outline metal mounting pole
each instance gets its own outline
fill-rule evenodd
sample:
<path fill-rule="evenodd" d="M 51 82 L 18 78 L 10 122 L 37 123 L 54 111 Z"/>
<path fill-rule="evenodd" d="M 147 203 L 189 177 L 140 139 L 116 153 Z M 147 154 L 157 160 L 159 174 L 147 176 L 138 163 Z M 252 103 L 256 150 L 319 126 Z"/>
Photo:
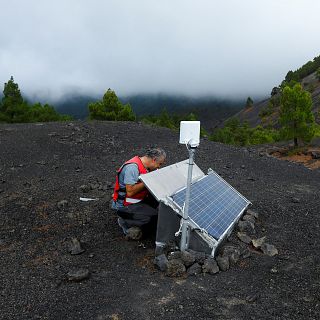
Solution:
<path fill-rule="evenodd" d="M 181 237 L 180 248 L 181 251 L 185 251 L 188 247 L 189 239 L 189 229 L 188 225 L 189 215 L 189 208 L 190 196 L 192 177 L 192 173 L 194 162 L 195 151 L 196 147 L 191 147 L 188 143 L 189 159 L 188 174 L 187 178 L 187 182 L 186 195 L 183 213 L 181 233 Z"/>

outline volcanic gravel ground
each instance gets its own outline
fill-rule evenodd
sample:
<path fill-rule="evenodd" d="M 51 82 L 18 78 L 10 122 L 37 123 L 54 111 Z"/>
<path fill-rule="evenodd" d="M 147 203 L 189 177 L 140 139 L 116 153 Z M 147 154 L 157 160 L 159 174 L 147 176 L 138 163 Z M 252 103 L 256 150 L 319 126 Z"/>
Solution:
<path fill-rule="evenodd" d="M 147 126 L 138 123 L 92 122 L 1 125 L 0 130 L 0 311 L 0 319 L 249 319 L 320 319 L 320 278 L 319 213 L 320 209 L 319 170 L 312 171 L 300 165 L 261 155 L 255 148 L 238 148 L 202 140 L 196 154 L 196 163 L 205 173 L 210 166 L 253 203 L 252 209 L 260 214 L 256 227 L 258 236 L 266 235 L 268 241 L 277 247 L 279 254 L 273 257 L 255 253 L 249 258 L 240 261 L 228 271 L 213 275 L 202 275 L 186 278 L 169 278 L 153 267 L 154 249 L 154 236 L 137 242 L 125 240 L 116 221 L 116 216 L 109 206 L 116 169 L 126 160 L 154 144 L 161 146 L 168 152 L 168 165 L 185 159 L 189 156 L 185 147 L 178 144 L 178 134 L 166 129 Z M 81 269 L 89 269 L 90 277 L 80 282 L 68 282 L 67 272 Z M 68 251 L 68 242 L 74 237 L 80 240 L 85 252 L 79 255 L 71 255 Z M 92 202 L 81 202 L 78 197 L 90 197 L 100 199 Z M 81 185 L 89 185 L 91 189 L 87 192 Z M 57 204 L 64 199 L 67 203 Z"/>

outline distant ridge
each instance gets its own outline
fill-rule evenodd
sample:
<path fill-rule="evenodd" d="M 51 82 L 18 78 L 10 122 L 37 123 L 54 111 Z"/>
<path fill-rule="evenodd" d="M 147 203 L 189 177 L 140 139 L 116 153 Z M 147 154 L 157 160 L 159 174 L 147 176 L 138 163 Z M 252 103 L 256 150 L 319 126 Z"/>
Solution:
<path fill-rule="evenodd" d="M 169 113 L 187 114 L 193 112 L 197 114 L 205 127 L 209 129 L 215 127 L 225 119 L 236 113 L 244 106 L 244 100 L 235 100 L 221 99 L 213 97 L 198 97 L 194 98 L 185 96 L 180 96 L 161 94 L 138 94 L 130 96 L 119 97 L 122 103 L 129 103 L 138 117 L 140 116 L 152 114 L 159 114 L 163 108 L 166 108 Z M 59 102 L 55 104 L 56 109 L 61 113 L 73 115 L 77 119 L 84 119 L 88 117 L 88 103 L 101 99 L 101 97 L 88 96 L 78 96 L 67 96 Z"/>
<path fill-rule="evenodd" d="M 242 121 L 247 121 L 252 128 L 258 125 L 266 126 L 268 125 L 277 126 L 277 119 L 280 107 L 279 102 L 277 102 L 274 108 L 270 110 L 269 106 L 273 98 L 273 101 L 279 101 L 280 97 L 279 91 L 281 86 L 294 81 L 301 83 L 302 87 L 311 94 L 312 102 L 312 110 L 315 115 L 315 119 L 317 123 L 320 123 L 320 118 L 319 114 L 320 110 L 320 81 L 316 75 L 316 71 L 319 67 L 320 63 L 320 56 L 318 56 L 295 71 L 289 71 L 281 85 L 270 90 L 271 94 L 270 98 L 259 101 L 249 108 L 244 108 L 232 116 L 239 118 Z M 261 117 L 263 114 L 266 116 Z"/>

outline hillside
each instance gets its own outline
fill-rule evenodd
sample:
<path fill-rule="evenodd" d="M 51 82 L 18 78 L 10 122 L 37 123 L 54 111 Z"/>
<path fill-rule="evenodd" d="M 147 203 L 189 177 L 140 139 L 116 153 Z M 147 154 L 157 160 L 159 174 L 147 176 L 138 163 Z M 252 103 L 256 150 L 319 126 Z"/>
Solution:
<path fill-rule="evenodd" d="M 169 278 L 153 267 L 154 237 L 148 237 L 139 242 L 125 240 L 116 221 L 116 216 L 109 206 L 116 169 L 125 161 L 148 146 L 156 144 L 168 151 L 168 165 L 188 158 L 185 146 L 178 145 L 179 135 L 167 129 L 146 126 L 139 123 L 93 122 L 75 121 L 70 123 L 0 124 L 0 294 L 1 319 L 170 319 L 318 319 L 320 311 L 320 291 L 319 188 L 320 170 L 312 171 L 299 165 L 269 157 L 253 147 L 239 148 L 202 140 L 196 154 L 195 162 L 205 173 L 210 166 L 253 203 L 252 209 L 260 214 L 255 229 L 258 235 L 264 235 L 280 250 L 278 255 L 270 257 L 248 248 L 250 254 L 227 271 L 212 275 L 200 275 L 187 278 Z M 80 282 L 67 281 L 67 272 L 87 268 L 90 274 L 88 279 Z M 78 255 L 70 255 L 68 245 L 73 236 L 80 240 L 85 251 Z M 90 202 L 81 202 L 80 196 L 98 199 Z"/>
<path fill-rule="evenodd" d="M 268 107 L 271 99 L 271 98 L 260 101 L 256 103 L 250 108 L 245 108 L 240 111 L 233 116 L 238 118 L 242 121 L 249 121 L 250 126 L 254 127 L 258 125 L 276 125 L 279 108 L 278 104 L 272 112 L 267 112 Z M 316 117 L 316 121 L 320 124 L 319 110 L 320 112 L 320 81 L 316 77 L 316 73 L 314 72 L 301 79 L 301 83 L 304 89 L 310 92 L 312 99 L 313 103 L 312 110 Z M 258 116 L 265 111 L 266 115 L 264 117 Z M 279 94 L 277 94 L 273 97 L 275 98 L 279 97 Z"/>
<path fill-rule="evenodd" d="M 218 125 L 226 119 L 239 111 L 244 106 L 244 101 L 223 99 L 212 97 L 192 97 L 175 95 L 161 94 L 142 94 L 138 95 L 119 97 L 120 101 L 124 104 L 128 103 L 132 106 L 133 110 L 138 117 L 154 114 L 159 114 L 164 107 L 170 114 L 175 113 L 185 115 L 191 112 L 196 113 L 203 126 L 207 129 L 210 129 Z M 70 95 L 64 98 L 55 104 L 57 110 L 63 114 L 70 114 L 76 119 L 80 119 L 85 120 L 88 116 L 88 103 L 101 99 L 101 97 Z"/>

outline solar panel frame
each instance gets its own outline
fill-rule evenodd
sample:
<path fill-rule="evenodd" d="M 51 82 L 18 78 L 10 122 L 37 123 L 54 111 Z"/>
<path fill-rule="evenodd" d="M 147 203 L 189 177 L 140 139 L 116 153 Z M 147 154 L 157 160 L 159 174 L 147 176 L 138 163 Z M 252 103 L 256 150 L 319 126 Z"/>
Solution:
<path fill-rule="evenodd" d="M 189 208 L 189 217 L 193 224 L 203 231 L 207 233 L 217 240 L 224 237 L 230 230 L 251 202 L 242 195 L 215 172 L 212 170 L 208 175 L 201 178 L 191 185 L 191 192 Z M 186 188 L 183 188 L 171 196 L 172 201 L 181 209 L 181 215 L 182 215 L 185 198 Z M 212 199 L 212 193 L 219 196 Z M 216 215 L 213 220 L 212 215 Z M 214 188 L 221 188 L 218 190 Z M 208 213 L 205 212 L 209 209 Z"/>

